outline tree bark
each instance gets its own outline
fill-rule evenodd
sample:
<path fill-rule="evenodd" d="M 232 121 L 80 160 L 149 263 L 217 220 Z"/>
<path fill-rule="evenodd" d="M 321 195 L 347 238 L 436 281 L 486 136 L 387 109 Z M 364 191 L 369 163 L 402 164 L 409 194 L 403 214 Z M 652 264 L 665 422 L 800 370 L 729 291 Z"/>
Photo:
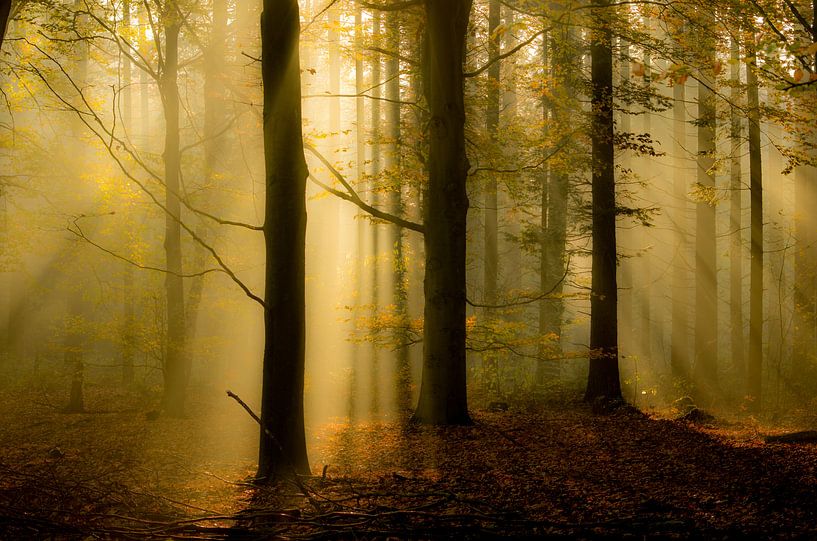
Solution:
<path fill-rule="evenodd" d="M 817 162 L 810 165 L 802 165 L 795 171 L 795 239 L 796 237 L 794 292 L 795 311 L 794 316 L 794 350 L 792 356 L 792 377 L 794 381 L 802 381 L 810 377 L 815 366 L 817 347 L 817 221 L 813 216 L 817 203 L 817 190 L 814 185 L 817 174 Z M 817 43 L 817 0 L 813 1 L 812 41 Z M 814 158 L 817 151 L 813 150 L 809 157 Z M 813 65 L 817 70 L 817 54 Z M 812 143 L 817 147 L 817 137 Z"/>
<path fill-rule="evenodd" d="M 262 425 L 259 456 L 258 478 L 270 480 L 276 477 L 309 473 L 304 427 L 305 301 L 304 291 L 306 214 L 305 193 L 308 173 L 303 148 L 299 50 L 300 19 L 297 0 L 264 0 L 264 10 L 261 17 L 264 145 L 266 174 L 266 205 L 264 230 L 266 251 L 265 320 L 265 338 L 261 415 Z"/>
<path fill-rule="evenodd" d="M 695 276 L 695 362 L 693 376 L 696 393 L 700 401 L 713 399 L 717 385 L 718 336 L 716 246 L 716 205 L 714 196 L 715 184 L 714 166 L 716 149 L 715 140 L 716 118 L 713 68 L 715 61 L 714 55 L 707 59 L 707 66 L 701 71 L 701 79 L 698 84 L 698 142 L 697 179 L 701 193 L 696 208 L 696 228 L 695 247 L 696 253 Z"/>
<path fill-rule="evenodd" d="M 400 12 L 394 11 L 387 14 L 387 41 L 390 54 L 385 61 L 386 97 L 388 101 L 386 107 L 386 116 L 387 138 L 390 146 L 385 155 L 384 167 L 396 184 L 390 187 L 388 205 L 389 210 L 393 215 L 402 216 L 404 212 L 402 197 L 401 166 L 401 114 L 400 39 L 401 33 Z M 409 352 L 407 327 L 409 323 L 408 316 L 408 297 L 403 228 L 391 223 L 388 227 L 388 243 L 392 257 L 392 271 L 393 275 L 391 295 L 400 327 L 397 338 L 398 346 L 396 353 L 395 387 L 397 412 L 402 417 L 408 417 L 411 412 L 411 382 Z"/>
<path fill-rule="evenodd" d="M 689 296 L 688 247 L 687 229 L 690 220 L 687 195 L 688 190 L 686 173 L 684 169 L 686 160 L 682 157 L 686 150 L 686 88 L 684 82 L 675 81 L 673 93 L 673 133 L 674 145 L 673 152 L 675 156 L 673 162 L 673 192 L 676 208 L 674 215 L 677 253 L 672 272 L 672 316 L 671 339 L 671 371 L 674 378 L 686 380 L 690 377 L 689 360 L 688 294 Z"/>
<path fill-rule="evenodd" d="M 740 99 L 740 80 L 739 43 L 733 38 L 731 44 L 731 71 L 732 87 L 730 91 L 730 98 L 733 104 L 730 109 L 730 139 L 731 143 L 730 180 L 730 328 L 732 366 L 739 379 L 743 379 L 744 366 L 743 299 L 743 264 L 742 232 L 741 228 L 742 216 L 742 171 L 741 167 L 742 131 L 742 123 L 740 111 L 735 105 Z"/>
<path fill-rule="evenodd" d="M 0 0 L 0 46 L 1 48 L 4 40 L 8 22 L 10 16 L 12 0 Z"/>
<path fill-rule="evenodd" d="M 164 408 L 170 416 L 181 416 L 184 412 L 186 389 L 189 376 L 189 367 L 185 352 L 184 286 L 182 276 L 181 218 L 180 185 L 179 178 L 180 156 L 178 69 L 179 36 L 181 25 L 176 13 L 166 13 L 167 21 L 165 27 L 165 58 L 163 78 L 161 82 L 165 117 L 165 138 L 164 155 L 166 195 L 165 204 L 167 208 L 164 243 L 167 273 L 165 278 L 166 296 L 167 342 L 164 371 Z"/>
<path fill-rule="evenodd" d="M 614 158 L 613 85 L 612 35 L 609 24 L 610 0 L 593 0 L 594 24 L 596 28 L 592 30 L 591 51 L 592 124 L 591 129 L 592 153 L 592 264 L 589 372 L 585 396 L 586 402 L 601 399 L 608 401 L 617 401 L 622 399 L 618 365 L 618 350 L 616 260 L 616 220 Z"/>
<path fill-rule="evenodd" d="M 762 406 L 763 320 L 763 200 L 762 165 L 760 133 L 760 112 L 756 59 L 754 49 L 754 34 L 748 38 L 752 44 L 747 43 L 747 89 L 749 112 L 749 139 L 751 207 L 750 211 L 751 235 L 750 311 L 749 356 L 747 385 L 747 394 L 751 401 L 749 406 L 752 411 L 759 412 Z"/>
<path fill-rule="evenodd" d="M 472 0 L 425 0 L 427 41 L 424 62 L 425 75 L 424 86 L 430 114 L 429 131 L 429 177 L 424 201 L 426 268 L 425 289 L 423 371 L 418 405 L 413 419 L 430 424 L 466 424 L 471 423 L 467 408 L 465 341 L 466 274 L 465 269 L 466 218 L 469 204 L 466 192 L 466 182 L 469 165 L 465 148 L 465 115 L 463 85 L 464 47 Z"/>
<path fill-rule="evenodd" d="M 489 170 L 485 186 L 483 208 L 484 229 L 483 238 L 483 303 L 490 306 L 497 304 L 497 293 L 499 268 L 498 239 L 498 185 L 496 175 Z M 501 21 L 500 0 L 490 0 L 488 16 L 488 60 L 491 64 L 487 71 L 487 84 L 486 129 L 490 142 L 491 156 L 496 154 L 497 134 L 499 123 L 501 62 L 498 58 L 500 54 L 500 37 L 497 32 Z M 497 394 L 499 393 L 498 353 L 491 351 L 482 353 L 482 359 L 488 391 Z M 493 318 L 493 309 L 488 307 L 483 309 L 483 315 L 486 327 L 491 328 L 490 322 Z"/>
<path fill-rule="evenodd" d="M 121 338 L 122 342 L 122 380 L 124 385 L 130 385 L 134 381 L 135 319 L 135 311 L 134 266 L 125 261 L 123 268 L 123 314 Z M 133 131 L 133 110 L 132 67 L 131 60 L 123 54 L 122 60 L 123 82 L 124 87 L 122 90 L 123 124 L 127 130 Z M 123 17 L 122 25 L 126 29 L 131 28 L 131 0 L 125 0 L 122 5 Z"/>

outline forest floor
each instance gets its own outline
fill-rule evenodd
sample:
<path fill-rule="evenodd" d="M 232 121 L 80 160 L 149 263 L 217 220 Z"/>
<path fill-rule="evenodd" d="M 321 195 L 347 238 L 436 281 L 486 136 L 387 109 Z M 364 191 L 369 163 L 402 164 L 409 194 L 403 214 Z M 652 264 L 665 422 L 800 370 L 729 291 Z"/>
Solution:
<path fill-rule="evenodd" d="M 249 417 L 234 417 L 237 405 L 224 398 L 208 401 L 199 395 L 192 397 L 188 419 L 154 418 L 144 397 L 98 385 L 86 390 L 87 413 L 66 415 L 49 403 L 47 395 L 18 384 L 0 387 L 0 539 L 505 539 L 509 538 L 604 539 L 744 538 L 817 539 L 817 446 L 764 443 L 763 435 L 817 427 L 817 419 L 778 420 L 773 426 L 751 418 L 716 420 L 703 426 L 627 409 L 595 416 L 585 404 L 571 398 L 530 401 L 499 413 L 475 409 L 473 427 L 431 428 L 382 422 L 328 424 L 311 433 L 313 477 L 260 490 L 245 481 L 253 474 L 256 430 Z"/>

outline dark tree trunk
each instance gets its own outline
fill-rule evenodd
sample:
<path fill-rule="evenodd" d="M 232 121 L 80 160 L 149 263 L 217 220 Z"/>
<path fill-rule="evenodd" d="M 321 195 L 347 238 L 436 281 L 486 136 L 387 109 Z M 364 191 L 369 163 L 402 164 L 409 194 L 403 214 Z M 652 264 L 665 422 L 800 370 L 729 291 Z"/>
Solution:
<path fill-rule="evenodd" d="M 171 20 L 165 27 L 165 59 L 162 89 L 165 119 L 165 140 L 164 153 L 166 196 L 166 226 L 164 243 L 167 271 L 165 282 L 166 292 L 167 342 L 164 371 L 164 407 L 170 416 L 179 416 L 183 415 L 189 372 L 185 350 L 185 331 L 184 288 L 182 276 L 181 220 L 180 185 L 179 179 L 180 159 L 178 69 L 178 52 L 180 25 L 174 15 L 166 14 Z"/>
<path fill-rule="evenodd" d="M 0 46 L 1 48 L 5 36 L 7 25 L 10 16 L 11 8 L 11 0 L 0 0 Z"/>
<path fill-rule="evenodd" d="M 609 23 L 610 0 L 594 0 L 595 18 L 591 49 L 592 124 L 591 129 L 592 151 L 592 267 L 589 371 L 585 400 L 592 401 L 600 398 L 609 401 L 622 400 L 618 366 L 617 299 L 616 268 L 616 208 L 615 204 L 612 39 Z"/>
<path fill-rule="evenodd" d="M 749 116 L 750 193 L 751 197 L 750 219 L 751 223 L 751 255 L 750 302 L 749 360 L 747 374 L 747 396 L 751 398 L 750 409 L 756 412 L 761 410 L 762 401 L 763 325 L 763 199 L 759 98 L 754 46 L 747 46 L 747 81 Z M 752 34 L 748 39 L 755 41 Z"/>
<path fill-rule="evenodd" d="M 715 95 L 712 89 L 714 78 L 712 71 L 715 61 L 714 56 L 702 72 L 702 79 L 698 84 L 698 119 L 697 136 L 698 142 L 697 173 L 700 195 L 696 210 L 695 262 L 695 360 L 693 379 L 699 399 L 708 401 L 714 398 L 717 383 L 718 333 L 716 257 L 716 226 L 715 177 L 713 169 L 715 161 L 715 136 L 716 122 Z"/>
<path fill-rule="evenodd" d="M 266 205 L 264 230 L 266 250 L 265 321 L 265 338 L 261 414 L 262 428 L 260 442 L 258 478 L 270 480 L 278 476 L 309 473 L 304 427 L 305 301 L 304 291 L 306 212 L 305 197 L 307 169 L 303 148 L 302 128 L 299 47 L 300 20 L 297 0 L 264 0 L 264 10 L 261 16 L 264 142 L 266 175 Z"/>
<path fill-rule="evenodd" d="M 730 180 L 730 302 L 731 349 L 732 366 L 739 379 L 743 380 L 744 364 L 743 299 L 743 261 L 742 232 L 741 228 L 742 216 L 742 171 L 741 164 L 742 134 L 742 116 L 737 106 L 733 104 L 730 109 L 730 139 L 731 143 Z M 731 44 L 731 71 L 732 87 L 729 95 L 732 103 L 737 104 L 740 98 L 740 77 L 739 42 L 733 38 Z"/>
<path fill-rule="evenodd" d="M 466 192 L 466 182 L 469 165 L 466 154 L 464 129 L 465 119 L 463 80 L 464 47 L 472 0 L 425 0 L 426 13 L 425 92 L 430 114 L 429 131 L 429 178 L 424 201 L 425 241 L 426 258 L 423 371 L 418 405 L 414 417 L 419 422 L 433 424 L 466 424 L 471 422 L 467 408 L 465 338 L 466 274 L 465 267 L 466 219 L 469 204 Z"/>

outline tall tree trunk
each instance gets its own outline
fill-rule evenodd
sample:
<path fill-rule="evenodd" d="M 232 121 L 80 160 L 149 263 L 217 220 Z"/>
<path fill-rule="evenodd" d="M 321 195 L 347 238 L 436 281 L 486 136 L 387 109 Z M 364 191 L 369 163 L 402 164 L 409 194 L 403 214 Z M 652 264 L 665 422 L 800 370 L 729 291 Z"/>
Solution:
<path fill-rule="evenodd" d="M 715 61 L 714 54 L 701 73 L 701 79 L 698 85 L 698 119 L 697 136 L 698 140 L 697 175 L 700 192 L 696 210 L 696 225 L 695 248 L 696 253 L 695 276 L 695 363 L 693 377 L 699 399 L 713 400 L 717 384 L 718 332 L 717 295 L 715 174 L 713 170 L 715 159 L 715 138 L 716 118 L 713 68 Z"/>
<path fill-rule="evenodd" d="M 6 30 L 11 11 L 11 6 L 12 0 L 0 0 L 0 47 L 2 47 L 3 41 L 5 37 Z"/>
<path fill-rule="evenodd" d="M 186 390 L 189 374 L 189 369 L 185 348 L 184 286 L 182 277 L 181 213 L 179 171 L 180 167 L 179 100 L 177 77 L 180 24 L 177 14 L 165 13 L 168 20 L 165 26 L 165 59 L 162 87 L 165 121 L 165 140 L 164 153 L 166 196 L 165 204 L 167 209 L 164 247 L 165 251 L 167 272 L 165 280 L 166 294 L 167 344 L 164 372 L 164 405 L 168 415 L 181 416 L 184 411 Z"/>
<path fill-rule="evenodd" d="M 465 148 L 465 114 L 463 84 L 464 48 L 472 0 L 425 0 L 426 15 L 425 93 L 430 115 L 429 130 L 429 176 L 424 203 L 425 243 L 426 257 L 423 371 L 418 405 L 414 417 L 419 422 L 433 424 L 470 424 L 467 407 L 465 343 L 466 268 L 465 264 L 466 218 L 469 205 L 466 190 L 466 182 L 469 165 Z"/>
<path fill-rule="evenodd" d="M 382 59 L 379 53 L 373 51 L 371 59 L 371 94 L 373 98 L 371 105 L 371 161 L 370 165 L 371 185 L 371 201 L 374 206 L 380 206 L 380 176 L 382 172 L 382 157 L 381 153 L 382 137 L 381 127 L 382 117 L 381 112 Z M 380 259 L 383 255 L 381 229 L 379 224 L 373 223 L 371 227 L 371 244 L 372 266 L 370 270 L 370 286 L 372 297 L 372 317 L 376 318 L 381 307 Z M 371 348 L 370 395 L 370 413 L 378 415 L 380 411 L 380 352 L 377 344 L 373 343 Z M 380 47 L 382 13 L 378 10 L 374 10 L 372 20 L 372 42 L 376 47 Z"/>
<path fill-rule="evenodd" d="M 390 147 L 385 154 L 385 169 L 396 184 L 390 187 L 388 205 L 389 210 L 393 215 L 400 216 L 404 213 L 402 198 L 401 165 L 401 132 L 400 47 L 401 26 L 399 12 L 393 11 L 387 15 L 387 39 L 389 55 L 385 63 L 386 95 L 386 117 L 387 137 Z M 402 417 L 408 417 L 411 413 L 411 383 L 407 326 L 409 322 L 408 316 L 406 270 L 403 229 L 395 225 L 388 225 L 388 243 L 390 250 L 393 276 L 391 297 L 394 304 L 399 327 L 398 336 L 398 348 L 396 352 L 395 388 L 397 412 Z"/>
<path fill-rule="evenodd" d="M 568 165 L 563 164 L 566 160 L 559 160 L 559 165 L 549 168 L 542 194 L 543 209 L 540 272 L 540 290 L 544 292 L 553 290 L 551 298 L 543 299 L 540 305 L 539 324 L 540 335 L 553 340 L 550 355 L 557 358 L 562 357 L 562 321 L 564 310 L 563 294 L 566 265 L 567 204 L 569 184 Z M 573 50 L 575 44 L 573 31 L 567 20 L 551 33 L 549 45 L 554 89 L 559 97 L 553 104 L 545 94 L 542 104 L 545 124 L 548 131 L 559 133 L 569 129 L 570 118 L 573 114 L 572 105 L 576 97 L 575 87 L 574 64 L 576 60 Z M 537 365 L 537 383 L 559 378 L 561 360 L 541 362 Z M 570 145 L 560 151 L 563 156 L 573 149 Z M 547 54 L 547 43 L 543 42 L 543 56 Z M 543 58 L 544 66 L 548 63 L 547 58 Z"/>
<path fill-rule="evenodd" d="M 747 396 L 751 397 L 750 410 L 760 411 L 762 405 L 763 313 L 763 196 L 760 127 L 760 116 L 756 59 L 754 43 L 754 34 L 749 34 L 747 46 L 747 89 L 749 112 L 749 133 L 751 216 L 751 255 L 749 352 Z"/>
<path fill-rule="evenodd" d="M 265 338 L 261 416 L 262 427 L 260 442 L 258 477 L 269 480 L 279 475 L 309 474 L 304 425 L 305 308 L 304 281 L 305 277 L 306 189 L 307 168 L 303 148 L 299 50 L 300 19 L 297 0 L 264 0 L 264 10 L 261 16 L 264 144 L 266 177 L 266 205 L 264 230 L 266 251 L 265 320 Z"/>
<path fill-rule="evenodd" d="M 549 380 L 555 380 L 558 376 L 558 364 L 548 359 L 550 350 L 546 341 L 550 339 L 548 327 L 549 323 L 549 306 L 551 299 L 544 298 L 539 301 L 538 327 L 539 339 L 535 377 L 536 385 L 543 385 Z M 540 173 L 540 206 L 541 210 L 539 243 L 540 255 L 539 262 L 540 280 L 539 289 L 543 292 L 549 289 L 548 228 L 549 179 L 552 172 L 546 160 Z M 541 99 L 542 127 L 542 139 L 547 141 L 550 130 L 552 104 L 547 92 L 543 89 Z M 548 43 L 549 36 L 546 32 L 542 38 L 542 65 L 547 69 L 550 65 L 550 58 Z"/>
<path fill-rule="evenodd" d="M 614 158 L 613 87 L 612 35 L 609 22 L 610 0 L 593 0 L 594 24 L 591 49 L 592 124 L 591 128 L 592 156 L 592 265 L 589 370 L 585 400 L 592 401 L 600 398 L 610 402 L 622 399 L 618 365 L 617 298 L 616 269 L 616 220 Z"/>
<path fill-rule="evenodd" d="M 817 163 L 798 167 L 795 173 L 795 234 L 796 240 L 794 290 L 795 311 L 794 316 L 794 349 L 792 357 L 792 380 L 803 381 L 811 376 L 815 367 L 817 347 L 817 221 L 814 217 L 814 210 L 817 206 L 817 189 L 814 182 L 817 177 Z M 813 0 L 812 42 L 817 43 L 817 0 Z M 811 152 L 810 158 L 817 158 L 817 135 L 812 135 L 815 146 Z M 817 71 L 817 55 L 815 55 L 814 67 Z"/>
<path fill-rule="evenodd" d="M 626 257 L 619 262 L 618 273 L 618 315 L 619 325 L 618 329 L 619 355 L 625 359 L 634 357 L 638 348 L 635 339 L 637 335 L 634 328 L 636 323 L 635 304 L 635 288 L 633 276 L 635 264 L 635 257 Z M 620 65 L 619 70 L 619 80 L 623 84 L 629 83 L 631 78 L 630 54 L 631 46 L 622 36 L 619 40 Z M 617 233 L 617 244 L 622 250 L 633 251 L 633 245 L 636 241 L 633 228 L 623 227 Z M 631 134 L 632 126 L 631 114 L 627 108 L 620 112 L 620 119 L 616 126 L 622 134 Z M 629 151 L 622 151 L 619 158 L 620 170 L 627 170 L 631 168 L 632 156 Z"/>
<path fill-rule="evenodd" d="M 485 185 L 483 208 L 484 229 L 483 240 L 483 303 L 490 306 L 497 304 L 497 294 L 499 266 L 498 243 L 498 188 L 496 175 L 489 171 Z M 488 18 L 488 60 L 491 64 L 487 71 L 487 89 L 486 128 L 490 141 L 491 156 L 496 154 L 497 132 L 499 123 L 501 62 L 498 58 L 500 54 L 500 37 L 497 31 L 501 21 L 501 8 L 499 0 L 490 0 Z M 490 351 L 482 353 L 483 363 L 489 392 L 499 393 L 498 359 L 495 352 Z M 489 329 L 494 314 L 492 307 L 484 308 L 485 323 Z"/>
<path fill-rule="evenodd" d="M 125 261 L 123 269 L 123 316 L 121 337 L 122 341 L 122 380 L 125 385 L 132 384 L 134 377 L 134 349 L 135 344 L 134 327 L 135 320 L 134 315 L 134 266 Z M 131 60 L 124 54 L 122 60 L 123 83 L 122 98 L 123 115 L 122 119 L 125 129 L 133 132 L 133 110 L 132 69 Z M 123 13 L 123 19 L 122 24 L 126 31 L 131 28 L 131 0 L 125 0 L 122 5 Z"/>
<path fill-rule="evenodd" d="M 68 294 L 65 334 L 64 355 L 65 364 L 71 372 L 71 384 L 69 398 L 64 411 L 68 413 L 80 413 L 84 411 L 84 362 L 86 321 L 83 306 L 81 278 L 79 283 L 70 285 L 71 290 Z M 76 70 L 72 77 L 79 88 L 83 88 L 87 80 L 90 51 L 88 43 L 84 41 L 73 42 L 72 51 L 76 58 Z M 78 162 L 82 163 L 87 156 L 81 140 L 83 124 L 76 118 L 72 123 L 72 133 L 78 144 Z M 87 24 L 87 16 L 81 13 L 77 19 L 77 24 L 81 27 Z M 75 272 L 80 270 L 82 259 L 77 252 L 74 257 L 77 264 L 73 265 Z M 75 0 L 74 9 L 79 12 L 82 6 L 80 0 Z M 79 178 L 80 171 L 75 171 Z"/>
<path fill-rule="evenodd" d="M 357 3 L 355 13 L 355 85 L 357 97 L 355 101 L 356 115 L 356 172 L 358 181 L 362 183 L 366 173 L 366 131 L 365 100 L 363 96 L 365 90 L 365 80 L 363 56 L 364 40 L 364 25 L 362 8 Z M 368 303 L 365 275 L 365 261 L 369 244 L 368 238 L 370 226 L 360 212 L 357 217 L 357 240 L 358 256 L 355 263 L 357 267 L 356 278 L 356 289 L 358 296 L 354 311 L 356 321 L 360 320 L 363 314 L 362 306 Z M 351 423 L 355 421 L 358 407 L 357 396 L 359 384 L 359 372 L 364 346 L 356 342 L 353 346 L 351 371 L 349 385 L 348 415 Z"/>
<path fill-rule="evenodd" d="M 688 289 L 689 285 L 687 228 L 689 224 L 688 194 L 687 177 L 684 167 L 687 160 L 684 155 L 686 151 L 686 89 L 684 80 L 675 81 L 673 93 L 673 137 L 674 141 L 673 178 L 673 194 L 676 209 L 674 215 L 676 242 L 676 256 L 672 272 L 672 316 L 671 339 L 671 372 L 674 377 L 681 380 L 686 380 L 690 377 L 689 366 Z"/>
<path fill-rule="evenodd" d="M 732 367 L 739 380 L 743 380 L 744 366 L 743 299 L 743 265 L 742 228 L 742 171 L 741 164 L 742 134 L 742 114 L 736 105 L 740 99 L 740 80 L 739 43 L 734 37 L 731 42 L 731 82 L 730 99 L 733 104 L 730 108 L 730 139 L 731 143 L 730 178 L 730 312 Z"/>
<path fill-rule="evenodd" d="M 643 252 L 639 260 L 639 266 L 638 279 L 641 285 L 638 289 L 640 293 L 640 328 L 639 332 L 640 338 L 640 351 L 641 357 L 647 367 L 654 369 L 657 365 L 653 356 L 653 326 L 659 323 L 653 320 L 652 301 L 653 286 L 652 263 L 652 245 L 653 237 L 649 229 L 644 228 L 641 237 L 646 245 L 642 245 Z M 652 137 L 652 120 L 651 101 L 649 97 L 643 111 L 643 131 Z M 644 180 L 648 182 L 646 199 L 651 199 L 650 191 L 651 161 L 651 156 L 643 156 L 640 161 L 642 167 L 646 166 L 642 171 L 644 175 Z M 644 84 L 651 85 L 651 55 L 647 49 L 644 56 Z"/>
<path fill-rule="evenodd" d="M 196 203 L 202 208 L 208 208 L 219 175 L 220 157 L 228 153 L 225 147 L 225 138 L 222 133 L 225 126 L 225 68 L 227 28 L 227 0 L 213 0 L 212 9 L 212 25 L 209 42 L 205 54 L 204 83 L 204 156 L 203 185 Z M 199 311 L 204 293 L 205 275 L 190 279 L 186 310 L 186 340 L 188 345 L 192 345 L 196 335 Z M 203 271 L 207 258 L 206 251 L 200 243 L 195 243 L 193 258 L 195 271 Z M 203 222 L 197 229 L 197 236 L 209 241 L 210 236 L 207 228 Z"/>

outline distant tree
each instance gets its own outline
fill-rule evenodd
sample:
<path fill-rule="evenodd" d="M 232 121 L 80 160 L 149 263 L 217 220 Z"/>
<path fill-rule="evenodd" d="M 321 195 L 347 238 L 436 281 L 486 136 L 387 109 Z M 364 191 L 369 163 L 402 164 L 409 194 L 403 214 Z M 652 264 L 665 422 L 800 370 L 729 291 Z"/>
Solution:
<path fill-rule="evenodd" d="M 693 378 L 699 398 L 713 399 L 712 390 L 717 384 L 718 335 L 716 251 L 716 208 L 717 202 L 715 190 L 716 117 L 715 68 L 717 61 L 714 38 L 706 29 L 712 26 L 713 15 L 703 10 L 701 19 L 698 23 L 702 33 L 701 48 L 701 66 L 698 84 L 697 145 L 697 165 L 698 199 L 696 211 L 695 244 L 695 349 Z"/>
<path fill-rule="evenodd" d="M 264 146 L 266 173 L 266 205 L 264 229 L 266 252 L 266 277 L 264 314 L 266 339 L 263 364 L 260 444 L 258 478 L 271 479 L 281 475 L 304 474 L 309 472 L 304 423 L 305 313 L 305 251 L 306 209 L 305 194 L 308 172 L 304 155 L 302 127 L 299 45 L 300 20 L 298 0 L 264 0 L 261 18 Z"/>

